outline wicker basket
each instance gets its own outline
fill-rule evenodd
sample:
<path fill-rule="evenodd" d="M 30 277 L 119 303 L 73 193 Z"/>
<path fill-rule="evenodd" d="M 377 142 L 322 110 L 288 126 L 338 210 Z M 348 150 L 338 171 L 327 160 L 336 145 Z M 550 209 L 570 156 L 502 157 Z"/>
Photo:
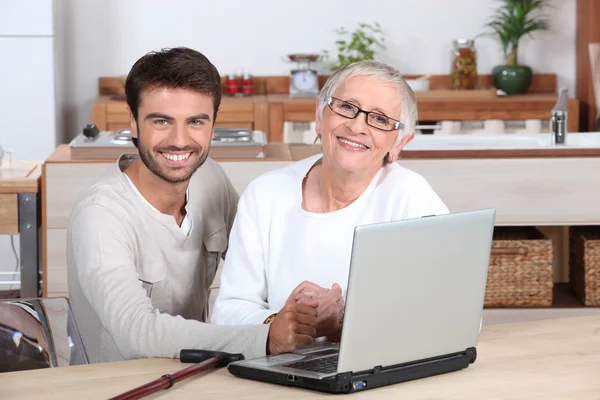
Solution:
<path fill-rule="evenodd" d="M 530 306 L 551 306 L 553 297 L 553 254 L 552 241 L 535 228 L 531 227 L 495 227 L 484 303 L 485 307 Z"/>
<path fill-rule="evenodd" d="M 580 301 L 587 306 L 600 306 L 600 227 L 596 226 L 588 226 L 584 227 L 570 227 L 570 284 Z"/>

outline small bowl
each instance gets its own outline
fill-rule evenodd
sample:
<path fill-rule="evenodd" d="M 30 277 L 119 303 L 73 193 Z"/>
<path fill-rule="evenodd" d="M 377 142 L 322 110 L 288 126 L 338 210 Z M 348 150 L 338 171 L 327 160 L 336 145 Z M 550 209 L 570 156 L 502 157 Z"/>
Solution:
<path fill-rule="evenodd" d="M 430 83 L 429 79 L 407 79 L 406 81 L 413 91 L 426 91 L 430 89 Z"/>

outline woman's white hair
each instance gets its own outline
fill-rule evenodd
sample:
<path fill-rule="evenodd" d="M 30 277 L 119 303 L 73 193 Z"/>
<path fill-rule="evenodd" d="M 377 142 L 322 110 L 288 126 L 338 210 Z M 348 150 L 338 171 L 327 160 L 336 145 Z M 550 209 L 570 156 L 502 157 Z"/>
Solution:
<path fill-rule="evenodd" d="M 413 133 L 418 119 L 416 99 L 413 91 L 404 79 L 399 71 L 392 67 L 377 61 L 369 60 L 357 62 L 343 66 L 334 72 L 328 79 L 319 94 L 318 104 L 321 119 L 329 97 L 333 96 L 338 87 L 351 77 L 358 76 L 365 76 L 378 82 L 381 82 L 396 88 L 400 97 L 401 103 L 401 111 L 400 116 L 388 116 L 394 118 L 399 118 L 404 127 L 399 130 L 396 145 L 404 137 Z"/>

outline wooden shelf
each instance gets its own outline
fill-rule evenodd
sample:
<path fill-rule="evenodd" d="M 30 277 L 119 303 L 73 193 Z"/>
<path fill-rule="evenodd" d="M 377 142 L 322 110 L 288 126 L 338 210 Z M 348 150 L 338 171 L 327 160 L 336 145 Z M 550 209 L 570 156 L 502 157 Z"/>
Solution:
<path fill-rule="evenodd" d="M 558 99 L 558 95 L 537 93 L 500 97 L 491 97 L 473 98 L 467 94 L 464 98 L 456 97 L 449 101 L 445 93 L 440 96 L 432 95 L 437 91 L 433 90 L 428 93 L 415 92 L 417 99 L 419 121 L 464 120 L 486 120 L 490 119 L 511 120 L 534 119 L 550 120 L 551 112 Z M 270 109 L 269 120 L 270 136 L 273 141 L 283 141 L 283 121 L 305 122 L 314 121 L 317 98 L 299 98 L 278 94 L 276 95 L 267 95 Z M 577 132 L 579 124 L 579 101 L 571 97 L 568 102 L 568 110 L 569 116 L 567 128 L 569 132 Z"/>
<path fill-rule="evenodd" d="M 430 78 L 431 91 L 415 92 L 419 113 L 419 121 L 423 122 L 449 120 L 487 120 L 491 119 L 510 120 L 538 119 L 549 120 L 557 99 L 555 74 L 535 74 L 529 93 L 521 95 L 498 97 L 492 87 L 492 79 L 490 75 L 480 75 L 479 82 L 480 89 L 460 91 L 450 90 L 450 75 L 435 75 Z M 232 97 L 224 94 L 215 126 L 249 128 L 266 132 L 269 142 L 283 142 L 283 129 L 285 121 L 298 122 L 310 122 L 315 120 L 316 97 L 290 97 L 288 93 L 289 87 L 289 76 L 269 76 L 267 77 L 254 77 L 255 94 L 247 97 Z M 129 127 L 129 111 L 123 98 L 123 89 L 120 78 L 102 77 L 99 81 L 99 97 L 93 106 L 93 123 L 106 130 L 116 130 Z M 570 97 L 568 104 L 568 132 L 579 132 L 579 100 Z M 328 76 L 320 76 L 321 88 Z"/>
<path fill-rule="evenodd" d="M 586 307 L 577 297 L 575 293 L 571 288 L 569 283 L 557 283 L 554 285 L 553 296 L 553 301 L 552 308 L 575 308 Z"/>
<path fill-rule="evenodd" d="M 555 283 L 553 290 L 553 298 L 552 305 L 548 307 L 483 307 L 487 310 L 510 310 L 555 309 L 596 309 L 600 312 L 600 307 L 585 306 L 577 297 L 575 293 L 571 288 L 569 283 Z"/>
<path fill-rule="evenodd" d="M 226 97 L 222 99 L 215 126 L 225 128 L 229 127 L 244 128 L 268 132 L 268 115 L 269 109 L 266 96 L 258 95 L 246 98 Z M 92 122 L 101 130 L 115 131 L 129 128 L 130 115 L 128 106 L 124 98 L 120 95 L 100 95 L 92 105 Z"/>

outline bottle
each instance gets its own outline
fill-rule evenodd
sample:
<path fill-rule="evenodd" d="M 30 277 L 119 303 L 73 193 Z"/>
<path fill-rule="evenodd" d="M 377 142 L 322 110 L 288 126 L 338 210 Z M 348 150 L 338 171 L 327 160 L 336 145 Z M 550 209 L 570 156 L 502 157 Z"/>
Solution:
<path fill-rule="evenodd" d="M 475 89 L 477 85 L 477 60 L 476 51 L 474 47 L 474 40 L 462 39 L 453 40 L 453 45 L 454 49 L 453 54 L 453 61 L 451 75 L 453 89 Z"/>
<path fill-rule="evenodd" d="M 247 73 L 243 75 L 242 82 L 242 88 L 241 90 L 243 95 L 246 96 L 252 95 L 253 91 L 253 80 L 252 75 L 251 75 Z"/>
<path fill-rule="evenodd" d="M 230 95 L 235 95 L 238 93 L 239 89 L 238 85 L 238 81 L 235 75 L 234 74 L 230 74 L 229 76 L 228 74 L 226 81 L 226 85 L 227 93 Z"/>

